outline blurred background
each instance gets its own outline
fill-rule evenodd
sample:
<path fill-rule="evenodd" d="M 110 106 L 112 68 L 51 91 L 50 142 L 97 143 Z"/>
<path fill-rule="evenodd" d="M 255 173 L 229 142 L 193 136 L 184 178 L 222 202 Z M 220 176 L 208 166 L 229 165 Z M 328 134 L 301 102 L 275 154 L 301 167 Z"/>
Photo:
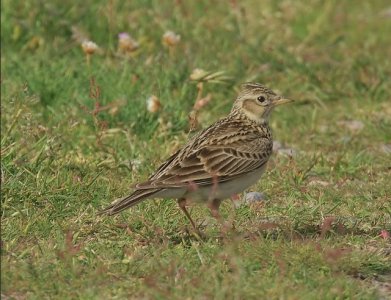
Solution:
<path fill-rule="evenodd" d="M 219 291 L 221 297 L 246 298 L 260 294 L 280 298 L 289 295 L 300 298 L 317 296 L 320 290 L 330 297 L 378 297 L 381 276 L 391 273 L 383 243 L 390 228 L 389 188 L 391 140 L 390 71 L 391 6 L 388 0 L 362 1 L 292 1 L 288 0 L 200 1 L 58 1 L 5 1 L 1 2 L 1 125 L 2 235 L 2 289 L 7 297 L 27 296 L 92 297 L 119 295 L 123 297 L 197 297 L 201 288 L 206 300 Z M 256 239 L 244 242 L 246 247 L 226 252 L 235 259 L 228 262 L 219 256 L 224 249 L 212 240 L 194 248 L 194 240 L 184 233 L 186 225 L 172 200 L 150 202 L 113 219 L 96 220 L 96 211 L 114 199 L 128 193 L 131 184 L 146 177 L 161 161 L 180 147 L 194 131 L 204 128 L 229 112 L 240 84 L 249 81 L 259 82 L 295 100 L 295 104 L 279 108 L 271 117 L 276 153 L 265 179 L 252 189 L 266 193 L 270 201 L 238 208 L 236 215 L 238 232 L 252 232 Z M 291 245 L 290 241 L 300 236 L 314 238 L 324 235 L 335 226 L 352 235 L 346 236 L 337 230 L 317 247 Z M 324 254 L 336 245 L 348 259 L 335 269 L 336 259 L 321 255 L 303 268 L 302 263 L 321 247 Z M 285 226 L 267 230 L 256 221 L 266 216 Z M 203 269 L 209 270 L 216 286 L 201 281 Z M 85 287 L 99 281 L 115 283 L 92 291 Z M 200 224 L 208 213 L 201 207 L 193 210 Z M 227 203 L 224 215 L 234 218 L 232 209 Z M 260 280 L 256 270 L 268 273 L 270 278 Z M 367 284 L 356 288 L 358 273 Z M 234 260 L 241 255 L 250 257 L 248 261 Z M 85 278 L 77 283 L 66 280 L 75 280 L 83 273 Z M 325 222 L 325 216 L 332 214 L 334 219 Z M 162 272 L 161 278 L 156 273 L 157 264 Z M 364 247 L 370 244 L 376 255 Z"/>

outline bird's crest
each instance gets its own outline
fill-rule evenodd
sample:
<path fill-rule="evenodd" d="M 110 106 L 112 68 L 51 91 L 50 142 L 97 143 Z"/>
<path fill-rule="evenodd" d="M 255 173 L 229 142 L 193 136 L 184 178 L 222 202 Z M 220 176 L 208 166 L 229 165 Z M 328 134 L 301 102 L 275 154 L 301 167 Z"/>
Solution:
<path fill-rule="evenodd" d="M 259 92 L 268 94 L 275 95 L 275 94 L 272 90 L 261 84 L 257 83 L 247 82 L 248 83 L 244 83 L 241 85 L 241 89 L 240 93 L 242 94 L 259 93 Z"/>

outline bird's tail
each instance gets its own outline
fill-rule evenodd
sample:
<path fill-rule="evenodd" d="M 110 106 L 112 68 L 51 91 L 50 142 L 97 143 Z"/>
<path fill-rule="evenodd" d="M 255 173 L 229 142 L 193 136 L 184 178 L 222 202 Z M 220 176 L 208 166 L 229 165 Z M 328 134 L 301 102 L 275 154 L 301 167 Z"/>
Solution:
<path fill-rule="evenodd" d="M 126 209 L 131 207 L 148 198 L 149 198 L 159 191 L 161 190 L 159 189 L 149 189 L 147 190 L 137 190 L 130 195 L 116 200 L 106 208 L 99 212 L 99 215 L 104 214 L 110 215 L 114 215 Z"/>

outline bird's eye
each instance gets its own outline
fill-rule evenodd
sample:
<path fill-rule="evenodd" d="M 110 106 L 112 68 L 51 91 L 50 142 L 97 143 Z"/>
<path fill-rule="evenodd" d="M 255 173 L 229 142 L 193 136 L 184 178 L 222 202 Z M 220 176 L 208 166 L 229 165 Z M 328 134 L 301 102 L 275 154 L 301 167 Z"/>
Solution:
<path fill-rule="evenodd" d="M 260 102 L 262 103 L 267 99 L 263 96 L 260 96 L 256 99 Z"/>

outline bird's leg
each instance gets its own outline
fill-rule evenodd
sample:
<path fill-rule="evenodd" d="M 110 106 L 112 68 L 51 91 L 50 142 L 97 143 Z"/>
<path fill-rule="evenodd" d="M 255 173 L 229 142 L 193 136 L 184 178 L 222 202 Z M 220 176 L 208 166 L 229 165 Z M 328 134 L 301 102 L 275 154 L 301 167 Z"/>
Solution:
<path fill-rule="evenodd" d="M 233 206 L 234 210 L 234 214 L 236 217 L 237 213 L 237 209 L 241 204 L 240 200 L 240 196 L 237 194 L 233 194 L 230 199 L 231 199 Z M 236 218 L 234 217 L 232 221 L 232 225 L 231 226 L 234 231 L 235 229 L 235 222 Z"/>
<path fill-rule="evenodd" d="M 186 208 L 186 199 L 182 198 L 178 200 L 178 204 L 181 209 L 189 220 L 193 228 L 197 233 L 198 231 L 198 230 L 195 225 L 195 224 Z"/>
<path fill-rule="evenodd" d="M 222 200 L 214 199 L 208 203 L 208 206 L 211 212 L 211 214 L 215 219 L 221 223 L 222 219 L 221 216 L 219 212 L 219 208 Z"/>
<path fill-rule="evenodd" d="M 212 178 L 212 182 L 213 182 L 211 190 L 209 194 L 209 202 L 210 200 L 212 204 L 213 202 L 214 201 L 218 201 L 215 199 L 214 198 L 217 192 L 218 186 L 218 177 L 217 175 L 213 175 Z M 217 209 L 218 211 L 218 207 L 219 209 L 220 204 L 217 204 Z"/>
<path fill-rule="evenodd" d="M 224 222 L 224 221 L 219 212 L 219 208 L 222 201 L 223 200 L 216 199 L 214 199 L 208 203 L 208 206 L 211 212 L 211 214 L 219 223 L 222 227 L 222 233 L 225 235 L 230 228 L 230 226 Z"/>
<path fill-rule="evenodd" d="M 219 208 L 222 201 L 218 199 L 214 199 L 211 201 L 209 201 L 208 206 L 211 212 L 211 214 L 222 226 L 226 226 L 224 224 L 224 222 L 219 212 Z"/>
<path fill-rule="evenodd" d="M 227 227 L 219 212 L 219 208 L 222 201 L 218 199 L 214 199 L 211 201 L 209 201 L 208 206 L 211 212 L 211 215 L 217 220 L 221 227 L 221 233 L 224 235 L 222 236 L 226 236 L 227 232 Z"/>

